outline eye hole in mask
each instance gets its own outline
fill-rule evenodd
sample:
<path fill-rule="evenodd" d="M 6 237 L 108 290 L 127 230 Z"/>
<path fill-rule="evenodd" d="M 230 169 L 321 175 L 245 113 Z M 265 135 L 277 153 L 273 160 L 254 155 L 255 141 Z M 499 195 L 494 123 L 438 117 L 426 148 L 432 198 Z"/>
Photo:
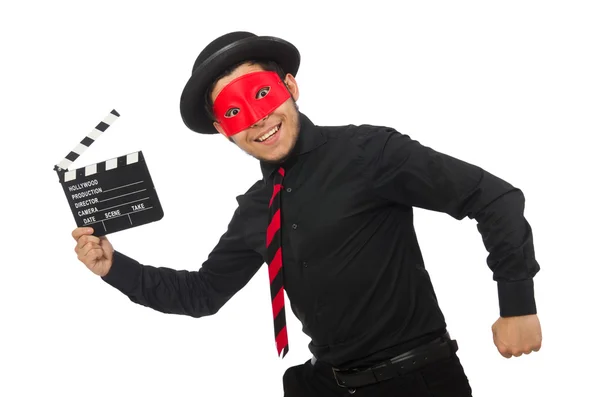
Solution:
<path fill-rule="evenodd" d="M 239 115 L 240 109 L 238 108 L 231 108 L 225 113 L 224 117 L 229 118 L 235 117 L 238 113 Z"/>
<path fill-rule="evenodd" d="M 258 91 L 258 92 L 256 96 L 256 99 L 261 99 L 265 97 L 266 97 L 270 90 L 270 87 L 265 87 Z"/>

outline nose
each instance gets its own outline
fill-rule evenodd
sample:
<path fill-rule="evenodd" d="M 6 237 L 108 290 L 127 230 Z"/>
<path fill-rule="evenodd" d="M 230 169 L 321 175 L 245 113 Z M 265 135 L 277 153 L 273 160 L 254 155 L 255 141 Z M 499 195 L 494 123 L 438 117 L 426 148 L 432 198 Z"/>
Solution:
<path fill-rule="evenodd" d="M 269 118 L 269 115 L 266 115 L 266 116 L 259 120 L 253 124 L 253 127 L 263 123 Z"/>

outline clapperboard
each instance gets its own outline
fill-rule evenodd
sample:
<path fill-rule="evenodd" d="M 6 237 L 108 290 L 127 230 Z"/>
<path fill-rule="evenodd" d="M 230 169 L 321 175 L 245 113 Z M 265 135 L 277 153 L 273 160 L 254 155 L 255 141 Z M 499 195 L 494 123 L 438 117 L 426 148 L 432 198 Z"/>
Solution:
<path fill-rule="evenodd" d="M 135 152 L 101 162 L 70 170 L 67 169 L 121 115 L 113 109 L 106 118 L 102 121 L 58 164 L 54 166 L 78 227 L 86 226 L 93 227 L 95 236 L 101 236 L 160 220 L 164 215 L 142 151 Z"/>

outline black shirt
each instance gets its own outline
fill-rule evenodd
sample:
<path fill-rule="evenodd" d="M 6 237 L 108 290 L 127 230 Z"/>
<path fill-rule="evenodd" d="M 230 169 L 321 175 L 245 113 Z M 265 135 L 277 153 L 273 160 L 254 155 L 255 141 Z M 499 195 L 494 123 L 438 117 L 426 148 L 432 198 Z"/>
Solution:
<path fill-rule="evenodd" d="M 413 207 L 446 213 L 458 220 L 468 217 L 477 221 L 477 227 L 488 254 L 487 263 L 497 283 L 501 316 L 536 314 L 532 277 L 540 270 L 534 254 L 532 231 L 523 214 L 525 199 L 521 190 L 478 167 L 436 151 L 391 128 L 370 125 L 316 126 L 304 115 L 300 113 L 301 127 L 298 142 L 286 164 L 282 205 L 282 239 L 284 284 L 293 312 L 303 325 L 303 330 L 311 339 L 309 348 L 316 358 L 339 367 L 365 366 L 396 355 L 418 343 L 444 333 L 446 325 L 425 267 L 413 224 Z M 273 174 L 279 166 L 261 163 L 263 178 L 237 199 L 239 205 L 219 242 L 196 272 L 144 265 L 115 250 L 113 265 L 104 280 L 128 296 L 131 301 L 164 312 L 200 317 L 214 314 L 253 277 L 266 260 L 265 235 L 269 218 L 268 205 L 273 189 Z"/>

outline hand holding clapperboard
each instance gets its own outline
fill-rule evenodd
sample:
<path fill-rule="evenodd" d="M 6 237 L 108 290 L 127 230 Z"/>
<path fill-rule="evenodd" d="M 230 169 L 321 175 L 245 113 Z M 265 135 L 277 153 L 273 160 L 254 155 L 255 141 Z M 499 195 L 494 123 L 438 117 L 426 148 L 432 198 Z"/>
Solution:
<path fill-rule="evenodd" d="M 135 152 L 98 163 L 71 170 L 66 169 L 121 115 L 113 109 L 107 117 L 94 128 L 54 169 L 57 173 L 78 227 L 87 226 L 94 228 L 94 236 L 101 236 L 160 220 L 164 214 L 143 155 L 142 151 Z"/>

